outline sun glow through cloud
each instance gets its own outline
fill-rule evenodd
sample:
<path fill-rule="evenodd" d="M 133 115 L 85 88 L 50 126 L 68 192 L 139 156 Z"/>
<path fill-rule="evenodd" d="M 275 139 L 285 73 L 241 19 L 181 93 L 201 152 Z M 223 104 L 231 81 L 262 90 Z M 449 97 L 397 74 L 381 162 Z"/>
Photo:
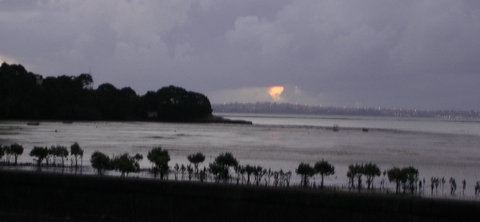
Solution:
<path fill-rule="evenodd" d="M 270 88 L 269 91 L 270 96 L 272 97 L 275 102 L 277 102 L 281 100 L 282 100 L 281 95 L 284 90 L 284 87 L 282 86 L 274 86 Z"/>

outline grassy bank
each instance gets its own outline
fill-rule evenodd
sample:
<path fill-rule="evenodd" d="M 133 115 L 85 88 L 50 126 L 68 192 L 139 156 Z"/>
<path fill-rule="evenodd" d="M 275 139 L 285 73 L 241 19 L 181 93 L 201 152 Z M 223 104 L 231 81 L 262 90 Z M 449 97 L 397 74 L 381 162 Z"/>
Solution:
<path fill-rule="evenodd" d="M 0 189 L 2 201 L 0 201 L 0 217 L 7 221 L 23 221 L 27 220 L 44 221 L 318 221 L 322 220 L 333 221 L 477 221 L 480 216 L 480 203 L 466 201 L 426 199 L 414 197 L 360 193 L 330 192 L 315 190 L 264 188 L 266 187 L 234 186 L 219 184 L 162 181 L 147 179 L 71 175 L 0 170 Z"/>

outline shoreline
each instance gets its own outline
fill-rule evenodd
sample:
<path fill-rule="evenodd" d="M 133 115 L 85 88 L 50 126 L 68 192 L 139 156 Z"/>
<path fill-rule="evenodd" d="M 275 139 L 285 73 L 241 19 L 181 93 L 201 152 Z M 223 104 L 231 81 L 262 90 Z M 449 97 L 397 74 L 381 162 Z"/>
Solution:
<path fill-rule="evenodd" d="M 338 184 L 326 184 L 323 189 L 311 183 L 308 187 L 304 187 L 295 182 L 291 182 L 289 186 L 283 185 L 266 184 L 262 182 L 260 185 L 256 185 L 253 181 L 250 185 L 240 179 L 238 183 L 233 177 L 227 182 L 216 182 L 211 178 L 201 181 L 195 176 L 188 180 L 188 175 L 178 176 L 178 179 L 174 179 L 174 172 L 169 171 L 166 179 L 162 180 L 155 177 L 149 168 L 141 168 L 139 172 L 131 172 L 128 176 L 122 177 L 120 172 L 112 170 L 107 171 L 100 176 L 91 166 L 81 166 L 77 167 L 71 166 L 65 166 L 43 165 L 39 167 L 32 163 L 18 163 L 18 165 L 0 163 L 0 171 L 7 171 L 24 173 L 53 174 L 69 176 L 88 177 L 114 178 L 130 180 L 148 180 L 169 182 L 176 183 L 189 183 L 210 184 L 214 185 L 219 184 L 230 186 L 273 189 L 290 190 L 303 190 L 306 192 L 330 192 L 342 194 L 342 193 L 360 195 L 395 196 L 409 198 L 419 198 L 426 199 L 445 200 L 468 201 L 475 202 L 480 204 L 480 199 L 476 196 L 468 196 L 464 194 L 459 190 L 457 195 L 452 195 L 447 192 L 443 193 L 429 194 L 428 189 L 417 191 L 413 193 L 401 191 L 398 193 L 395 192 L 394 187 L 384 187 L 386 188 L 377 187 L 370 189 L 364 187 L 360 190 L 346 186 L 342 186 Z"/>
<path fill-rule="evenodd" d="M 73 119 L 65 120 L 52 120 L 46 119 L 42 120 L 38 119 L 0 119 L 0 121 L 24 122 L 26 126 L 34 127 L 41 125 L 42 122 L 57 122 L 65 124 L 71 124 L 77 122 L 149 122 L 156 123 L 154 122 L 163 123 L 184 123 L 189 124 L 202 123 L 237 124 L 245 124 L 249 125 L 253 124 L 252 121 L 232 119 L 225 118 L 221 116 L 217 116 L 213 115 L 203 118 L 195 119 L 187 121 L 180 121 L 156 120 L 152 119 L 146 120 L 71 120 Z"/>
<path fill-rule="evenodd" d="M 322 220 L 335 221 L 476 221 L 480 215 L 480 203 L 472 201 L 436 199 L 397 195 L 382 195 L 367 193 L 324 191 L 326 190 L 282 189 L 267 187 L 241 186 L 218 183 L 181 182 L 134 178 L 107 177 L 92 175 L 65 175 L 53 173 L 21 172 L 0 170 L 0 175 L 4 182 L 0 183 L 0 190 L 3 200 L 0 204 L 0 217 L 15 220 L 26 220 L 37 219 L 44 222 L 56 217 L 56 221 L 87 220 L 120 221 L 156 221 L 160 218 L 170 221 L 189 221 L 193 220 L 208 221 L 228 220 L 233 221 L 317 221 Z"/>

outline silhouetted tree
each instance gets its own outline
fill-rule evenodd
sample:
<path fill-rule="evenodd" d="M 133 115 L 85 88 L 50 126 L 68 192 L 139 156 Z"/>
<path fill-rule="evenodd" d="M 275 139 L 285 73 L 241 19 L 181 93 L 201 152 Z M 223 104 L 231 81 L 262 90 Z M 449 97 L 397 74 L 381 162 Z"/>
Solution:
<path fill-rule="evenodd" d="M 164 179 L 166 172 L 167 174 L 169 169 L 168 162 L 170 161 L 170 157 L 168 152 L 167 150 L 163 150 L 159 145 L 158 147 L 154 148 L 148 152 L 147 157 L 147 158 L 153 165 L 153 170 L 155 177 L 157 172 L 160 174 L 160 179 Z"/>
<path fill-rule="evenodd" d="M 53 164 L 55 167 L 56 163 L 57 151 L 57 147 L 55 146 L 51 146 L 48 150 L 48 157 L 46 158 L 47 164 L 48 166 L 49 162 L 49 157 L 52 157 L 53 161 Z"/>
<path fill-rule="evenodd" d="M 4 62 L 0 67 L 0 119 L 28 119 L 37 118 L 40 116 L 40 112 L 39 108 L 42 104 L 40 99 L 41 93 L 40 87 L 37 83 L 37 79 L 42 77 L 29 72 L 21 65 L 14 64 L 10 65 Z"/>
<path fill-rule="evenodd" d="M 451 177 L 449 181 L 449 182 L 451 186 L 451 195 L 455 195 L 455 194 L 457 187 L 455 179 L 452 177 Z"/>
<path fill-rule="evenodd" d="M 250 177 L 253 173 L 255 169 L 255 167 L 253 166 L 251 166 L 247 164 L 245 167 L 245 172 L 247 175 L 247 184 L 250 184 Z"/>
<path fill-rule="evenodd" d="M 33 159 L 37 162 L 37 166 L 40 166 L 42 161 L 48 156 L 48 153 L 49 151 L 47 147 L 34 147 L 31 151 L 29 155 L 33 157 L 36 157 L 36 159 Z"/>
<path fill-rule="evenodd" d="M 381 174 L 381 172 L 379 168 L 376 164 L 368 163 L 363 166 L 363 172 L 366 177 L 367 189 L 371 189 L 371 186 L 373 182 L 374 177 L 376 176 L 380 176 Z"/>
<path fill-rule="evenodd" d="M 229 175 L 228 168 L 217 163 L 214 162 L 209 164 L 209 171 L 213 176 L 216 182 L 218 182 L 221 180 L 223 180 L 225 182 L 229 179 Z"/>
<path fill-rule="evenodd" d="M 188 178 L 190 182 L 193 176 L 194 172 L 194 170 L 193 168 L 190 163 L 188 166 L 187 164 L 187 168 Z"/>
<path fill-rule="evenodd" d="M 195 154 L 191 154 L 187 156 L 187 158 L 189 161 L 189 162 L 193 164 L 195 169 L 195 173 L 199 174 L 198 173 L 198 165 L 204 161 L 205 160 L 205 156 L 200 152 L 199 152 Z"/>
<path fill-rule="evenodd" d="M 354 183 L 356 177 L 358 182 L 357 188 L 360 189 L 361 189 L 361 182 L 362 182 L 361 178 L 363 174 L 363 166 L 361 165 L 356 164 L 354 165 L 349 165 L 349 168 L 347 172 L 347 177 L 348 177 L 350 182 L 350 186 L 353 188 L 355 188 Z"/>
<path fill-rule="evenodd" d="M 14 165 L 17 165 L 17 160 L 19 155 L 23 154 L 24 149 L 23 146 L 20 145 L 16 143 L 12 144 L 11 143 L 10 150 L 10 151 L 14 157 Z"/>
<path fill-rule="evenodd" d="M 390 182 L 395 182 L 396 184 L 396 193 L 399 193 L 401 184 L 403 184 L 407 181 L 407 177 L 405 173 L 400 169 L 396 167 L 393 167 L 387 171 L 388 178 Z"/>
<path fill-rule="evenodd" d="M 7 163 L 10 164 L 11 156 L 12 154 L 11 149 L 9 145 L 6 145 L 2 147 L 2 149 L 5 154 L 5 158 Z"/>
<path fill-rule="evenodd" d="M 183 180 L 186 174 L 187 169 L 184 165 L 183 163 L 180 167 L 180 170 L 182 177 L 181 176 L 182 180 Z"/>
<path fill-rule="evenodd" d="M 255 183 L 257 186 L 259 185 L 263 176 L 264 176 L 266 172 L 265 168 L 264 170 L 261 166 L 256 166 L 254 169 L 253 173 L 254 177 Z"/>
<path fill-rule="evenodd" d="M 209 168 L 210 172 L 214 175 L 217 181 L 222 180 L 225 182 L 229 179 L 230 179 L 230 176 L 229 171 L 231 167 L 234 167 L 238 165 L 238 161 L 235 159 L 231 153 L 227 152 L 228 153 L 223 153 L 216 157 L 214 162 L 209 164 Z"/>
<path fill-rule="evenodd" d="M 267 170 L 264 176 L 265 186 L 268 186 L 270 183 L 272 176 L 273 178 L 274 171 L 271 170 L 271 168 L 269 168 L 268 171 Z"/>
<path fill-rule="evenodd" d="M 335 172 L 335 167 L 326 161 L 323 160 L 316 162 L 314 166 L 315 172 L 315 173 L 320 174 L 321 178 L 321 186 L 320 186 L 323 190 L 324 182 L 324 176 L 326 176 L 333 175 Z"/>
<path fill-rule="evenodd" d="M 444 189 L 446 181 L 444 177 L 442 177 L 440 181 L 442 185 L 442 196 L 444 193 Z"/>
<path fill-rule="evenodd" d="M 296 175 L 301 175 L 301 186 L 306 187 L 308 186 L 309 178 L 313 176 L 315 173 L 315 172 L 314 168 L 307 163 L 305 163 L 301 162 L 297 168 L 295 172 L 298 174 Z"/>
<path fill-rule="evenodd" d="M 282 169 L 279 171 L 274 173 L 274 185 L 276 186 L 285 187 L 289 187 L 289 183 L 291 178 L 291 171 L 285 172 L 284 173 Z"/>
<path fill-rule="evenodd" d="M 5 150 L 3 145 L 0 145 L 0 159 L 4 157 L 3 156 L 5 155 Z"/>
<path fill-rule="evenodd" d="M 78 165 L 77 163 L 78 157 L 83 158 L 83 154 L 84 152 L 82 148 L 81 150 L 81 148 L 77 142 L 75 142 L 75 143 L 71 145 L 70 150 L 71 156 L 72 154 L 75 158 L 75 166 L 77 169 Z"/>
<path fill-rule="evenodd" d="M 122 155 L 114 157 L 111 161 L 112 165 L 113 165 L 113 169 L 120 172 L 122 177 L 126 176 L 130 173 L 135 172 L 139 172 L 140 170 L 139 161 L 143 159 L 143 156 L 139 154 L 134 155 L 136 156 L 131 156 L 127 153 L 122 154 Z"/>
<path fill-rule="evenodd" d="M 474 192 L 475 196 L 478 196 L 480 192 L 480 181 L 477 181 L 475 184 L 474 188 Z"/>
<path fill-rule="evenodd" d="M 417 169 L 412 166 L 408 166 L 410 167 L 402 168 L 402 173 L 406 176 L 408 184 L 408 188 L 410 189 L 411 193 L 414 193 L 415 189 L 415 185 L 418 181 L 418 179 L 419 173 Z"/>
<path fill-rule="evenodd" d="M 199 178 L 200 182 L 203 182 L 207 177 L 207 171 L 205 167 L 199 172 Z"/>
<path fill-rule="evenodd" d="M 95 151 L 92 155 L 90 161 L 94 169 L 98 171 L 96 172 L 101 175 L 104 174 L 105 171 L 108 170 L 112 169 L 112 166 L 111 161 L 109 157 L 103 153 L 98 151 Z"/>
<path fill-rule="evenodd" d="M 84 120 L 91 119 L 95 119 L 95 109 L 92 105 L 93 98 L 91 92 L 91 83 L 93 83 L 92 77 L 88 74 L 82 74 L 77 77 L 64 75 L 56 77 L 47 77 L 41 82 L 41 86 L 43 109 L 43 115 L 50 119 L 66 120 L 67 119 L 79 119 Z"/>
<path fill-rule="evenodd" d="M 176 163 L 173 168 L 174 175 L 175 181 L 178 179 L 178 175 L 180 170 L 180 165 L 179 167 L 178 163 Z"/>
<path fill-rule="evenodd" d="M 104 83 L 99 85 L 96 91 L 97 101 L 96 105 L 101 114 L 101 118 L 105 120 L 125 120 L 124 116 L 123 107 L 125 105 L 120 97 L 120 92 L 116 87 L 109 83 Z"/>
<path fill-rule="evenodd" d="M 68 152 L 67 148 L 63 146 L 58 145 L 56 146 L 51 146 L 51 147 L 48 151 L 48 155 L 46 158 L 46 160 L 48 160 L 48 156 L 52 156 L 54 161 L 54 166 L 56 163 L 56 157 L 60 157 L 62 160 L 62 166 L 64 166 L 64 158 L 68 156 Z"/>
<path fill-rule="evenodd" d="M 413 193 L 415 190 L 415 186 L 418 181 L 418 177 L 419 173 L 417 169 L 411 166 L 400 169 L 396 167 L 394 167 L 387 172 L 388 174 L 389 181 L 395 181 L 396 185 L 396 192 L 397 194 L 400 190 L 400 184 L 402 185 L 404 192 L 408 189 Z M 432 185 L 434 181 L 432 178 Z"/>
<path fill-rule="evenodd" d="M 51 146 L 51 147 L 47 149 L 47 156 L 45 157 L 46 165 L 49 165 L 50 163 L 50 158 L 54 157 L 53 158 L 57 157 L 55 155 L 55 151 L 56 147 L 55 146 Z"/>

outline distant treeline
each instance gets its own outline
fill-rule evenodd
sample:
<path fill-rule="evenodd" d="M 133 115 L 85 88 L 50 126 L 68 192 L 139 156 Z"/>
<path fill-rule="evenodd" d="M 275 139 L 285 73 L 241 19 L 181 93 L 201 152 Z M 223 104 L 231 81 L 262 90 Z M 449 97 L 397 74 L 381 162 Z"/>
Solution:
<path fill-rule="evenodd" d="M 155 92 L 151 90 L 142 96 L 137 95 L 135 91 L 129 87 L 118 89 L 110 83 L 103 83 L 93 90 L 93 80 L 91 74 L 82 74 L 78 76 L 71 76 L 45 77 L 29 72 L 21 65 L 2 63 L 0 70 L 0 119 L 53 120 L 147 120 L 174 121 L 193 121 L 211 116 L 212 110 L 209 99 L 202 94 L 188 91 L 182 88 L 174 86 L 163 87 Z"/>

